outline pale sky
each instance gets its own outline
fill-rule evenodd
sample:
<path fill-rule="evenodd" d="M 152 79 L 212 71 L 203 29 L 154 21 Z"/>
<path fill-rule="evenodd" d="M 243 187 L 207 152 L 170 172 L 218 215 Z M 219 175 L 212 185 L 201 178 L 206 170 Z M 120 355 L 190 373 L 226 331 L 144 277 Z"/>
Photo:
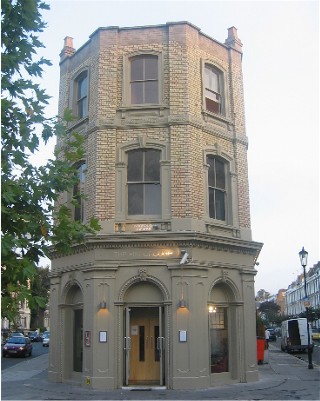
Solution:
<path fill-rule="evenodd" d="M 303 245 L 309 253 L 307 270 L 319 261 L 319 76 L 319 10 L 318 1 L 170 1 L 118 1 L 45 0 L 52 8 L 43 15 L 49 26 L 40 37 L 46 48 L 40 53 L 53 62 L 53 66 L 46 69 L 42 86 L 53 97 L 48 112 L 51 116 L 57 114 L 59 79 L 59 53 L 63 47 L 65 35 L 73 37 L 75 49 L 81 47 L 98 27 L 115 26 L 124 27 L 163 24 L 176 21 L 187 21 L 197 26 L 205 34 L 223 43 L 227 37 L 227 28 L 234 26 L 238 29 L 238 35 L 243 44 L 243 65 L 247 136 L 249 140 L 248 160 L 253 240 L 264 243 L 258 262 L 255 290 L 264 289 L 273 294 L 281 288 L 285 288 L 302 272 L 298 254 Z M 44 158 L 50 155 L 50 147 L 41 153 Z"/>

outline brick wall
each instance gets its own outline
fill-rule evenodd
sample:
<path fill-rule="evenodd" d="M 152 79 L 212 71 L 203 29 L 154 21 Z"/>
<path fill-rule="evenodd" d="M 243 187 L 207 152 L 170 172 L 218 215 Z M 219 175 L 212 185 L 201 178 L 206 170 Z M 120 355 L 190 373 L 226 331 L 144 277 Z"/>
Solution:
<path fill-rule="evenodd" d="M 86 149 L 87 153 L 88 175 L 87 191 L 89 196 L 87 203 L 87 217 L 94 215 L 103 221 L 115 219 L 117 147 L 143 136 L 167 143 L 170 148 L 171 184 L 171 210 L 173 218 L 183 218 L 206 219 L 205 189 L 204 184 L 204 148 L 218 146 L 235 161 L 238 191 L 238 210 L 240 227 L 250 228 L 250 217 L 247 163 L 247 141 L 246 137 L 241 62 L 241 53 L 226 46 L 205 35 L 196 27 L 187 23 L 171 23 L 152 27 L 122 28 L 113 27 L 99 29 L 91 36 L 89 41 L 73 55 L 61 63 L 61 72 L 59 113 L 70 104 L 70 90 L 71 80 L 83 67 L 88 67 L 90 72 L 89 117 L 82 125 L 74 127 L 87 135 Z M 124 105 L 124 61 L 127 56 L 138 51 L 153 51 L 161 53 L 163 70 L 162 79 L 163 94 L 161 104 L 165 112 L 164 116 L 157 116 L 154 111 L 130 116 L 130 111 L 122 109 Z M 227 85 L 227 114 L 225 119 L 208 119 L 203 112 L 202 75 L 202 66 L 205 61 L 211 61 L 225 72 Z"/>

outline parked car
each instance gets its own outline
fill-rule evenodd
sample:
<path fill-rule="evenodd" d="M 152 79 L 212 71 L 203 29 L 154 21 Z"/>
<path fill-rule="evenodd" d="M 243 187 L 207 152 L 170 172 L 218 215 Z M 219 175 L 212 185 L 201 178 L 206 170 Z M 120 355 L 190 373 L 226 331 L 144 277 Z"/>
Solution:
<path fill-rule="evenodd" d="M 41 338 L 38 332 L 36 331 L 32 332 L 29 332 L 28 337 L 32 342 L 37 342 L 41 341 Z"/>
<path fill-rule="evenodd" d="M 14 332 L 10 334 L 10 337 L 17 337 L 18 336 L 25 337 L 23 333 L 21 332 Z"/>
<path fill-rule="evenodd" d="M 50 339 L 50 333 L 48 333 L 44 334 L 44 336 L 42 342 L 43 347 L 47 346 L 48 347 L 49 347 Z"/>
<path fill-rule="evenodd" d="M 313 328 L 312 331 L 312 340 L 315 340 L 320 341 L 320 328 Z"/>
<path fill-rule="evenodd" d="M 269 333 L 269 341 L 276 341 L 277 337 L 276 336 L 275 330 L 273 328 L 269 328 L 267 329 Z"/>
<path fill-rule="evenodd" d="M 7 341 L 5 345 L 3 347 L 2 354 L 4 358 L 8 355 L 17 356 L 21 356 L 25 357 L 29 355 L 30 357 L 32 354 L 32 349 L 33 347 L 31 342 L 29 338 L 22 336 L 17 336 L 13 337 L 10 337 Z"/>

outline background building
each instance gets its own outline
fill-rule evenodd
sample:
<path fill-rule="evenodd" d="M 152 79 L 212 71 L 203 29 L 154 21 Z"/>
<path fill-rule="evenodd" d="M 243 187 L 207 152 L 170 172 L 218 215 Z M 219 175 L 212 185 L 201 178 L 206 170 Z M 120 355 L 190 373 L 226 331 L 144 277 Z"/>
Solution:
<path fill-rule="evenodd" d="M 306 309 L 305 304 L 305 292 L 304 279 L 303 274 L 299 275 L 295 281 L 290 284 L 286 292 L 285 296 L 286 314 L 289 316 L 297 316 L 302 313 L 304 313 Z M 316 264 L 306 272 L 306 286 L 308 298 L 309 306 L 314 309 L 320 309 L 320 262 Z"/>
<path fill-rule="evenodd" d="M 157 385 L 169 388 L 202 388 L 217 384 L 257 380 L 256 341 L 254 289 L 255 262 L 263 244 L 252 241 L 251 233 L 247 163 L 248 142 L 245 129 L 242 71 L 242 45 L 235 28 L 229 28 L 226 44 L 218 43 L 187 21 L 162 25 L 126 28 L 113 27 L 99 28 L 78 51 L 73 48 L 72 38 L 66 37 L 61 59 L 59 114 L 66 108 L 72 109 L 78 119 L 68 126 L 85 137 L 86 156 L 77 163 L 79 181 L 70 193 L 62 194 L 60 201 L 70 206 L 75 220 L 87 221 L 92 215 L 100 220 L 103 229 L 95 236 L 88 236 L 86 244 L 76 246 L 68 256 L 52 251 L 50 305 L 50 322 L 51 334 L 49 368 L 49 378 L 57 382 L 75 380 L 90 388 L 115 388 L 134 385 Z M 88 196 L 85 200 L 78 197 L 79 189 Z M 65 144 L 58 140 L 57 147 L 62 148 Z"/>

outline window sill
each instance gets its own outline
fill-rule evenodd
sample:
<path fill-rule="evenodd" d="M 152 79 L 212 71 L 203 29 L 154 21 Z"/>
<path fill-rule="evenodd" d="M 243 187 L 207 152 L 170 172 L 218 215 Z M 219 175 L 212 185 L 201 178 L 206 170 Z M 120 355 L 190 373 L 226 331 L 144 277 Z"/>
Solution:
<path fill-rule="evenodd" d="M 202 109 L 202 114 L 205 121 L 207 122 L 213 119 L 224 123 L 228 125 L 228 127 L 233 124 L 231 120 L 225 116 L 221 114 L 216 114 L 204 109 Z"/>
<path fill-rule="evenodd" d="M 149 220 L 145 222 L 141 220 L 132 222 L 126 221 L 128 222 L 121 222 L 115 223 L 115 232 L 119 233 L 124 232 L 128 233 L 130 232 L 134 233 L 135 232 L 152 232 L 167 231 L 171 231 L 171 224 L 169 221 L 167 222 L 156 220 L 152 222 L 150 222 L 150 218 Z"/>
<path fill-rule="evenodd" d="M 72 122 L 68 124 L 68 130 L 72 130 L 86 123 L 88 123 L 89 119 L 89 117 L 87 116 Z"/>
<path fill-rule="evenodd" d="M 239 228 L 237 228 L 231 225 L 228 225 L 227 222 L 212 219 L 210 222 L 206 222 L 205 224 L 207 233 L 212 234 L 231 237 L 240 238 L 240 232 Z"/>
<path fill-rule="evenodd" d="M 165 110 L 169 108 L 162 104 L 140 104 L 138 105 L 130 105 L 122 106 L 117 109 L 121 114 L 122 119 L 126 118 L 126 113 L 130 116 L 132 116 L 136 115 L 136 116 L 149 114 L 156 115 L 162 118 L 165 114 Z"/>

